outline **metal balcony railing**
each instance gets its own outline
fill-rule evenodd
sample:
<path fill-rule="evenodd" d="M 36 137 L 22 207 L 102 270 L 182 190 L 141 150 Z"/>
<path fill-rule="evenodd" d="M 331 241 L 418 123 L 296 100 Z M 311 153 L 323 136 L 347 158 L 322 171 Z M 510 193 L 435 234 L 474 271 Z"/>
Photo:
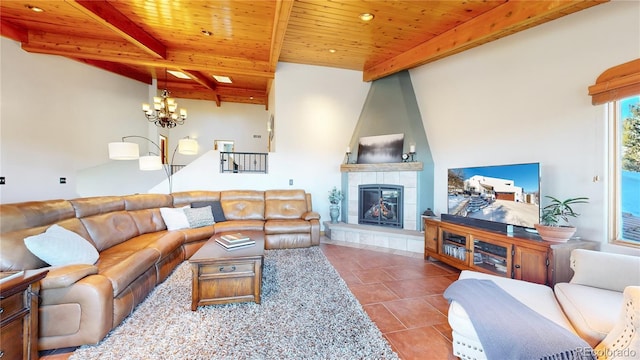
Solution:
<path fill-rule="evenodd" d="M 262 173 L 266 174 L 268 169 L 268 153 L 231 152 L 220 152 L 220 173 Z"/>

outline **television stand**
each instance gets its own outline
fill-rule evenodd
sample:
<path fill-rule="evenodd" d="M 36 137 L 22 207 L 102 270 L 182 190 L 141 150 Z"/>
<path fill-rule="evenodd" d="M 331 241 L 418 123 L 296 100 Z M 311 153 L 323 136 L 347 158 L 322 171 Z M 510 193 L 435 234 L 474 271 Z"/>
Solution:
<path fill-rule="evenodd" d="M 565 243 L 553 243 L 542 240 L 539 235 L 529 233 L 525 231 L 518 231 L 512 234 L 443 221 L 436 218 L 423 217 L 425 242 L 424 253 L 424 259 L 432 258 L 462 270 L 471 270 L 552 286 L 559 282 L 568 282 L 574 274 L 569 265 L 570 251 L 577 248 L 599 250 L 599 242 L 580 240 L 571 240 Z"/>

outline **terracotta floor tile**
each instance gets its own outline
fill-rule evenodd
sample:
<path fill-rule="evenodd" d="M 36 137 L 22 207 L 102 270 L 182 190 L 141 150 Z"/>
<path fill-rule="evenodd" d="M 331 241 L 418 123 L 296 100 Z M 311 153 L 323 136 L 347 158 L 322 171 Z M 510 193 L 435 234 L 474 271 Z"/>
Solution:
<path fill-rule="evenodd" d="M 407 329 L 383 304 L 377 303 L 379 304 L 364 305 L 363 308 L 382 333 L 392 332 Z"/>
<path fill-rule="evenodd" d="M 396 280 L 420 279 L 431 276 L 437 276 L 450 275 L 451 272 L 435 265 L 427 263 L 422 264 L 388 267 L 383 269 L 392 276 Z"/>
<path fill-rule="evenodd" d="M 441 335 L 437 330 L 430 326 L 399 331 L 385 334 L 389 341 L 397 351 L 401 359 L 405 360 L 446 359 L 455 359 L 452 354 L 452 349 L 451 342 Z"/>
<path fill-rule="evenodd" d="M 384 302 L 384 301 L 397 300 L 398 296 L 391 291 L 384 285 L 380 283 L 375 283 L 373 284 L 349 285 L 349 288 L 354 295 L 362 305 Z"/>
<path fill-rule="evenodd" d="M 384 303 L 384 306 L 405 326 L 409 329 L 414 328 L 434 325 L 447 322 L 447 318 L 439 311 L 422 298 L 414 298 L 410 299 L 403 299 L 395 301 L 389 301 Z"/>
<path fill-rule="evenodd" d="M 387 273 L 385 269 L 379 268 L 374 269 L 358 270 L 353 270 L 352 273 L 364 283 L 368 283 L 385 282 L 394 280 L 394 278 Z"/>
<path fill-rule="evenodd" d="M 447 300 L 441 295 L 443 294 L 434 294 L 436 295 L 431 295 L 423 297 L 427 302 L 440 311 L 443 315 L 447 316 L 448 312 L 449 304 Z"/>

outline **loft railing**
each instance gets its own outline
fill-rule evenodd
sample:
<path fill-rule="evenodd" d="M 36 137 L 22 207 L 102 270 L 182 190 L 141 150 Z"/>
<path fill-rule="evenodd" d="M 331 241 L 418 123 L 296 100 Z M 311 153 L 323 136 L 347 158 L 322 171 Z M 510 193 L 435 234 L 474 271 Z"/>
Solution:
<path fill-rule="evenodd" d="M 268 153 L 231 152 L 220 152 L 220 173 L 267 173 L 268 167 Z"/>

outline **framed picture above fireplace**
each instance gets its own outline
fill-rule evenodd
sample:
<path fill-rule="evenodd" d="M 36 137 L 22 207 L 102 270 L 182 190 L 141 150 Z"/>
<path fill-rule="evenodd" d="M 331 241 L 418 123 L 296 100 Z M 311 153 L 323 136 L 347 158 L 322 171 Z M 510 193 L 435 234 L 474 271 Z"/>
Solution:
<path fill-rule="evenodd" d="M 404 139 L 404 134 L 391 134 L 389 135 L 383 135 L 363 137 L 359 139 L 357 163 L 360 164 L 391 163 L 402 162 L 402 155 Z"/>

